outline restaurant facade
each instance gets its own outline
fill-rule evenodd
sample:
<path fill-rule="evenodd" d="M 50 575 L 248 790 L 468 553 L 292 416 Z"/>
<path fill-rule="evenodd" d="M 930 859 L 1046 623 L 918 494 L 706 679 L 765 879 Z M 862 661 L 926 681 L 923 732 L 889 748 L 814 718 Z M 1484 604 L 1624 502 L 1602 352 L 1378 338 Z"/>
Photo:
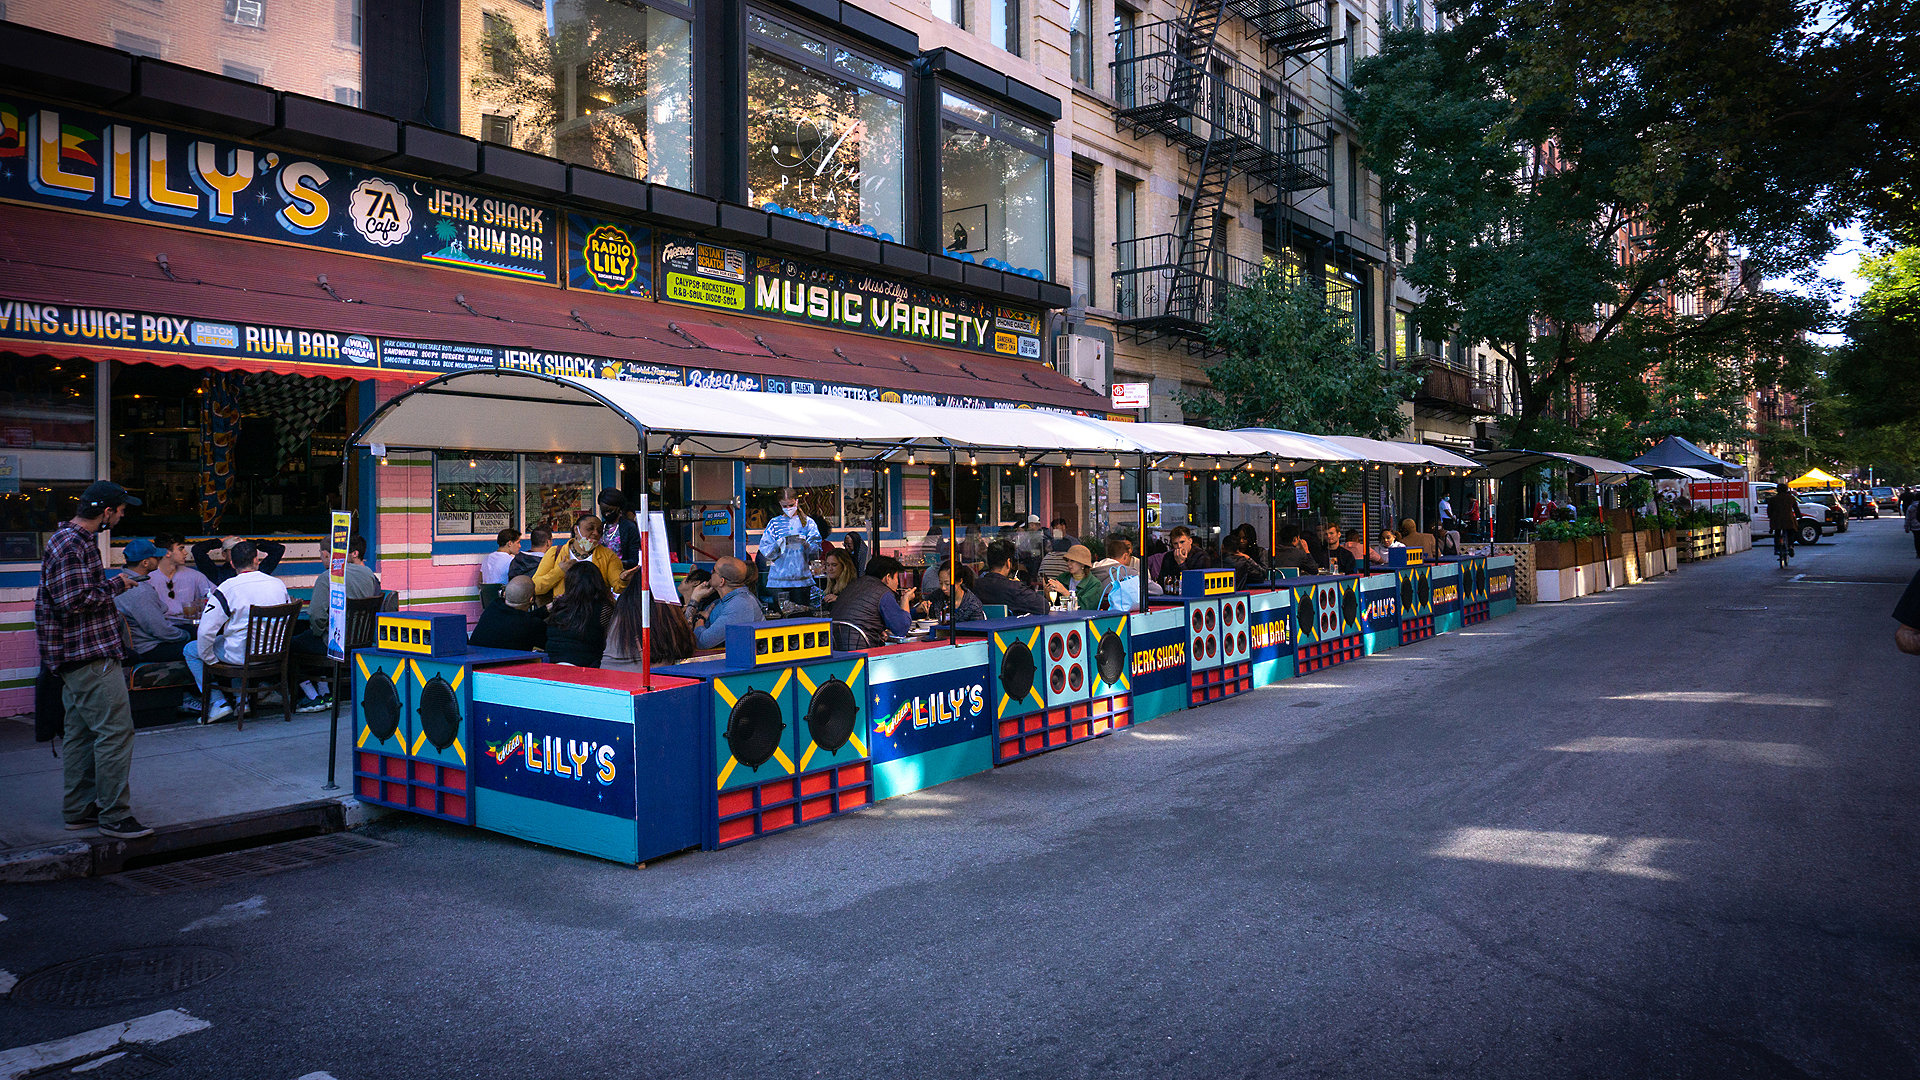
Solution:
<path fill-rule="evenodd" d="M 30 615 L 41 545 L 89 480 L 111 476 L 145 501 L 118 536 L 271 536 L 289 545 L 279 572 L 304 597 L 330 509 L 352 509 L 387 585 L 411 608 L 473 610 L 479 561 L 500 529 L 567 524 L 611 488 L 666 509 L 677 558 L 749 552 L 782 487 L 798 487 L 829 527 L 877 533 L 883 548 L 912 545 L 952 503 L 960 524 L 990 529 L 1076 508 L 1081 486 L 1045 469 L 912 460 L 864 470 L 830 460 L 699 461 L 635 456 L 492 454 L 349 447 L 348 436 L 397 393 L 446 372 L 491 368 L 784 394 L 1106 416 L 1106 399 L 1050 366 L 1069 289 L 1055 280 L 1056 99 L 946 45 L 926 49 L 913 29 L 840 2 L 417 0 L 228 1 L 192 15 L 119 0 L 10 0 L 0 32 L 0 714 L 27 710 L 37 662 Z"/>

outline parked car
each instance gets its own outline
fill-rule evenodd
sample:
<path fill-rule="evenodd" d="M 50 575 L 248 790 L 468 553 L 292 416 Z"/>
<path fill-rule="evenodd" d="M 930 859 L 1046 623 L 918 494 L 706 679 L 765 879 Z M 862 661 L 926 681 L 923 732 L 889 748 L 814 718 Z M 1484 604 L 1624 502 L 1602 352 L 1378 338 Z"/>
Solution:
<path fill-rule="evenodd" d="M 1837 532 L 1846 532 L 1850 524 L 1850 518 L 1842 499 L 1842 493 L 1833 491 L 1806 492 L 1800 495 L 1802 505 L 1813 503 L 1821 507 L 1826 521 L 1834 526 Z"/>
<path fill-rule="evenodd" d="M 1799 503 L 1799 515 L 1794 527 L 1797 534 L 1796 542 L 1803 545 L 1812 545 L 1818 543 L 1824 532 L 1838 532 L 1838 527 L 1826 516 L 1829 508 L 1803 499 Z M 1765 491 L 1756 490 L 1757 501 L 1752 519 L 1753 530 L 1755 538 L 1772 536 L 1774 531 L 1765 499 L 1771 496 L 1774 485 L 1770 484 L 1756 485 L 1756 489 L 1764 487 Z"/>
<path fill-rule="evenodd" d="M 1848 491 L 1843 500 L 1848 515 L 1852 518 L 1880 518 L 1880 509 L 1876 501 L 1867 491 Z"/>
<path fill-rule="evenodd" d="M 1890 486 L 1876 486 L 1870 489 L 1873 500 L 1882 510 L 1896 510 L 1900 509 L 1898 490 Z"/>

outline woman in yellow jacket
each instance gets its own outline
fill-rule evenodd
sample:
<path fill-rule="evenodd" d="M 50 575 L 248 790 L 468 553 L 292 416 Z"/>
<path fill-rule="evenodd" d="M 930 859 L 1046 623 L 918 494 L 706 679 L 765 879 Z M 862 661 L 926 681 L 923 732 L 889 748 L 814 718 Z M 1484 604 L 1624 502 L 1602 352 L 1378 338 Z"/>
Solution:
<path fill-rule="evenodd" d="M 537 603 L 544 604 L 565 592 L 564 575 L 569 566 L 577 562 L 592 562 L 599 571 L 610 589 L 616 592 L 624 590 L 626 577 L 620 557 L 600 542 L 604 528 L 599 518 L 591 514 L 581 514 L 575 521 L 569 544 L 552 546 L 532 574 Z"/>

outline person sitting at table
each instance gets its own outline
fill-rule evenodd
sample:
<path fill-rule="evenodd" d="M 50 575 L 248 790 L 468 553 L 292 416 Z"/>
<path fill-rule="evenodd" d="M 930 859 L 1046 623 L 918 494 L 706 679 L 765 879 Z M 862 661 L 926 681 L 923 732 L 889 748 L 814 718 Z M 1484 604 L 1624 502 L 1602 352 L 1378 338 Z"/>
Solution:
<path fill-rule="evenodd" d="M 137 585 L 115 596 L 114 604 L 126 621 L 132 652 L 132 664 L 179 660 L 190 632 L 184 623 L 170 620 L 161 594 L 152 589 Z M 164 556 L 161 547 L 144 539 L 135 539 L 127 544 L 124 551 L 126 573 L 143 584 L 150 579 Z"/>
<path fill-rule="evenodd" d="M 511 566 L 520 552 L 520 534 L 516 529 L 508 528 L 500 531 L 496 537 L 496 551 L 483 557 L 480 566 L 479 579 L 480 585 L 504 585 L 510 578 Z"/>
<path fill-rule="evenodd" d="M 1350 529 L 1345 532 L 1341 548 L 1349 557 L 1349 565 L 1357 565 L 1359 560 L 1366 559 L 1377 561 L 1384 558 L 1384 552 L 1377 548 L 1369 550 L 1361 530 L 1357 529 Z"/>
<path fill-rule="evenodd" d="M 693 595 L 708 605 L 692 619 L 696 647 L 704 651 L 724 646 L 727 626 L 759 622 L 765 620 L 765 612 L 750 586 L 755 576 L 751 567 L 737 557 L 725 556 L 716 560 L 710 579 L 695 589 Z"/>
<path fill-rule="evenodd" d="M 315 577 L 307 610 L 310 629 L 288 639 L 288 649 L 295 654 L 318 657 L 327 656 L 327 635 L 330 617 L 328 573 L 323 570 Z M 345 596 L 348 601 L 382 596 L 381 580 L 364 562 L 367 546 L 366 536 L 357 534 L 350 538 L 345 570 Z M 297 712 L 317 712 L 332 706 L 331 693 L 313 680 L 304 680 L 298 684 Z"/>
<path fill-rule="evenodd" d="M 616 488 L 607 488 L 601 492 L 598 502 L 599 515 L 603 523 L 602 542 L 618 557 L 624 569 L 635 568 L 639 562 L 642 542 L 640 526 L 628 509 L 624 494 Z"/>
<path fill-rule="evenodd" d="M 1390 552 L 1395 549 L 1403 549 L 1407 546 L 1400 541 L 1399 535 L 1391 527 L 1381 530 L 1380 539 L 1380 546 L 1374 549 L 1373 554 L 1375 560 L 1383 563 L 1388 560 Z"/>
<path fill-rule="evenodd" d="M 552 530 L 543 524 L 531 530 L 526 539 L 524 548 L 516 553 L 511 560 L 506 580 L 522 576 L 531 577 L 551 548 Z"/>
<path fill-rule="evenodd" d="M 810 517 L 801 514 L 798 497 L 793 488 L 783 488 L 779 495 L 780 514 L 768 521 L 762 533 L 758 550 L 768 566 L 767 591 L 771 600 L 785 600 L 803 607 L 810 605 L 813 580 L 808 568 L 810 561 L 818 555 L 822 536 Z"/>
<path fill-rule="evenodd" d="M 547 624 L 547 652 L 551 662 L 581 667 L 598 668 L 605 649 L 608 628 L 612 620 L 614 597 L 599 568 L 589 561 L 576 561 L 566 567 L 564 587 L 550 606 Z"/>
<path fill-rule="evenodd" d="M 859 574 L 853 558 L 846 550 L 837 549 L 827 553 L 824 560 L 827 573 L 822 599 L 825 604 L 831 605 L 846 588 Z"/>
<path fill-rule="evenodd" d="M 1320 574 L 1321 568 L 1311 555 L 1297 525 L 1289 523 L 1281 526 L 1277 539 L 1279 549 L 1274 558 L 1275 568 L 1294 567 L 1302 576 Z"/>
<path fill-rule="evenodd" d="M 1461 554 L 1461 534 L 1457 530 L 1448 527 L 1451 522 L 1443 521 L 1436 529 L 1434 533 L 1436 552 L 1439 556 L 1446 557 L 1457 556 Z"/>
<path fill-rule="evenodd" d="M 504 587 L 500 599 L 483 612 L 469 637 L 469 645 L 474 647 L 521 651 L 545 649 L 547 637 L 547 624 L 533 609 L 534 587 L 530 577 L 523 575 L 510 579 Z"/>
<path fill-rule="evenodd" d="M 285 555 L 285 546 L 272 541 L 261 539 L 246 541 L 242 537 L 230 535 L 206 540 L 192 546 L 191 555 L 196 568 L 215 587 L 240 574 L 232 565 L 231 552 L 239 543 L 249 542 L 260 555 L 256 571 L 271 576 Z"/>
<path fill-rule="evenodd" d="M 1266 583 L 1268 570 L 1258 562 L 1247 549 L 1247 540 L 1236 532 L 1228 536 L 1223 544 L 1225 550 L 1219 567 L 1236 572 L 1235 589 L 1243 589 Z M 1295 549 L 1289 547 L 1282 550 L 1280 558 L 1284 559 L 1287 552 Z M 1298 528 L 1291 526 L 1282 526 L 1283 532 L 1289 528 Z M 1288 565 L 1282 560 L 1278 565 Z"/>
<path fill-rule="evenodd" d="M 163 553 L 153 573 L 148 575 L 146 582 L 162 599 L 167 617 L 197 619 L 214 584 L 192 565 L 193 557 L 185 540 L 178 536 L 162 534 L 152 542 Z"/>
<path fill-rule="evenodd" d="M 1205 555 L 1198 551 L 1191 531 L 1186 525 L 1179 525 L 1168 531 L 1168 549 L 1149 557 L 1147 561 L 1147 577 L 1161 586 L 1164 592 L 1177 593 L 1180 588 L 1182 572 L 1191 569 L 1203 569 L 1209 565 Z"/>
<path fill-rule="evenodd" d="M 1009 616 L 1038 615 L 1048 611 L 1048 603 L 1043 595 L 1015 580 L 1012 575 L 1016 554 L 1016 547 L 1008 541 L 997 541 L 987 546 L 986 555 L 987 570 L 977 578 L 975 589 L 983 605 L 997 605 L 1005 607 Z"/>
<path fill-rule="evenodd" d="M 1412 548 L 1418 547 L 1424 550 L 1426 561 L 1430 563 L 1438 556 L 1438 543 L 1432 534 L 1419 531 L 1412 518 L 1404 518 L 1400 520 L 1399 536 L 1405 547 Z"/>
<path fill-rule="evenodd" d="M 629 588 L 616 602 L 600 665 L 603 670 L 642 671 L 643 628 L 650 640 L 650 662 L 654 665 L 676 664 L 691 657 L 695 650 L 694 632 L 679 605 L 648 596 L 647 601 L 650 605 L 650 627 L 643 627 L 641 618 L 643 589 Z"/>
<path fill-rule="evenodd" d="M 690 622 L 710 605 L 714 598 L 710 589 L 704 588 L 711 580 L 711 571 L 702 568 L 694 567 L 689 569 L 675 587 L 680 597 L 680 602 Z"/>
<path fill-rule="evenodd" d="M 285 583 L 263 571 L 265 557 L 253 541 L 239 540 L 225 551 L 234 576 L 216 586 L 199 620 L 197 637 L 183 648 L 182 656 L 200 691 L 211 693 L 201 723 L 212 724 L 233 715 L 233 706 L 228 703 L 222 690 L 207 691 L 204 664 L 210 662 L 237 664 L 245 663 L 247 634 L 253 608 L 284 605 L 290 601 Z M 199 710 L 201 702 L 186 698 L 181 709 Z"/>
<path fill-rule="evenodd" d="M 1342 532 L 1338 524 L 1329 522 L 1323 531 L 1326 558 L 1322 563 L 1332 571 L 1341 574 L 1354 574 L 1357 563 L 1356 554 L 1344 545 Z"/>
<path fill-rule="evenodd" d="M 917 590 L 910 586 L 901 591 L 907 569 L 895 558 L 882 555 L 871 558 L 865 573 L 840 593 L 831 610 L 831 617 L 834 623 L 846 623 L 858 628 L 865 638 L 863 643 L 857 636 L 850 644 L 857 649 L 885 644 L 889 633 L 896 637 L 906 637 L 910 628 L 910 613 Z"/>
<path fill-rule="evenodd" d="M 568 545 L 552 547 L 531 576 L 536 590 L 536 603 L 562 596 L 572 580 L 567 571 L 574 565 L 592 565 L 600 573 L 603 584 L 610 594 L 623 587 L 624 569 L 618 556 L 602 544 L 603 526 L 599 518 L 593 514 L 581 514 L 575 520 L 573 532 Z"/>
<path fill-rule="evenodd" d="M 1106 581 L 1092 573 L 1093 557 L 1086 545 L 1076 543 L 1060 554 L 1062 570 L 1045 578 L 1048 592 L 1058 595 L 1073 597 L 1078 610 L 1098 610 L 1102 608 L 1107 585 Z"/>
<path fill-rule="evenodd" d="M 1106 561 L 1114 565 L 1108 572 L 1109 579 L 1116 582 L 1130 577 L 1139 576 L 1143 568 L 1141 561 L 1134 553 L 1134 546 L 1132 540 L 1122 537 L 1112 537 L 1106 543 Z M 1148 595 L 1162 595 L 1162 590 L 1157 582 L 1147 579 L 1146 584 Z M 1096 572 L 1102 568 L 1102 563 L 1095 563 Z"/>
<path fill-rule="evenodd" d="M 971 568 L 963 562 L 958 566 L 959 586 L 955 586 L 948 568 L 944 566 L 939 568 L 936 589 L 915 606 L 914 613 L 920 617 L 944 621 L 948 610 L 952 605 L 952 595 L 957 593 L 959 600 L 954 616 L 955 622 L 967 622 L 985 618 L 984 607 L 974 589 L 976 577 Z"/>
<path fill-rule="evenodd" d="M 1262 548 L 1256 528 L 1251 523 L 1243 522 L 1231 531 L 1230 537 L 1238 541 L 1238 551 L 1264 570 L 1269 556 Z"/>

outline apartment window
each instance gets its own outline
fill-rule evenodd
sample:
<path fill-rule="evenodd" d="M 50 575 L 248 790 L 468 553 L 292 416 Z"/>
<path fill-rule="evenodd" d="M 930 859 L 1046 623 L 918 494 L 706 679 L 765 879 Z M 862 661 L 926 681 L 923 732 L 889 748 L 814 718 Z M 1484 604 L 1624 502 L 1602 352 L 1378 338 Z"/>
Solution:
<path fill-rule="evenodd" d="M 1072 226 L 1073 280 L 1071 285 L 1075 305 L 1090 307 L 1095 305 L 1093 286 L 1094 271 L 1095 175 L 1093 166 L 1076 163 L 1073 178 L 1072 207 Z"/>
<path fill-rule="evenodd" d="M 1051 280 L 1050 134 L 1047 130 L 950 92 L 941 92 L 942 247 L 949 255 L 1044 280 Z"/>
<path fill-rule="evenodd" d="M 1393 0 L 1392 7 L 1392 23 L 1395 28 L 1402 28 L 1405 24 L 1405 0 Z"/>
<path fill-rule="evenodd" d="M 1350 85 L 1352 83 L 1357 52 L 1362 33 L 1360 19 L 1348 14 L 1345 24 L 1346 28 L 1342 59 L 1343 80 Z"/>
<path fill-rule="evenodd" d="M 513 145 L 514 122 L 512 117 L 499 114 L 490 113 L 482 115 L 480 138 L 486 142 L 508 146 Z"/>
<path fill-rule="evenodd" d="M 1338 18 L 1339 8 L 1336 0 L 1327 0 L 1324 6 L 1325 24 L 1328 28 L 1330 36 L 1341 25 Z M 1336 76 L 1336 59 L 1334 50 L 1330 47 L 1325 52 L 1325 71 L 1329 81 Z"/>
<path fill-rule="evenodd" d="M 152 38 L 123 31 L 116 31 L 113 36 L 112 44 L 117 49 L 139 56 L 159 59 L 163 57 L 164 47 L 161 42 Z"/>
<path fill-rule="evenodd" d="M 1111 90 L 1117 100 L 1122 94 L 1122 80 L 1118 66 L 1134 57 L 1134 42 L 1139 22 L 1138 10 L 1122 5 L 1116 5 L 1114 18 L 1115 66 L 1112 73 L 1113 83 Z"/>
<path fill-rule="evenodd" d="M 968 28 L 966 0 L 931 0 L 931 9 L 934 17 L 962 29 Z"/>
<path fill-rule="evenodd" d="M 1134 270 L 1137 265 L 1133 242 L 1137 237 L 1137 213 L 1139 181 L 1124 177 L 1117 177 L 1115 188 L 1115 271 L 1121 273 Z M 1134 283 L 1132 278 L 1118 278 L 1115 284 L 1114 309 L 1133 314 L 1137 306 L 1133 294 Z"/>
<path fill-rule="evenodd" d="M 896 241 L 904 236 L 906 128 L 904 114 L 904 69 L 873 59 L 824 38 L 755 12 L 748 13 L 748 179 L 751 206 L 794 215 L 829 226 Z"/>
<path fill-rule="evenodd" d="M 1070 0 L 1069 20 L 1071 77 L 1078 83 L 1089 88 L 1093 86 L 1093 48 L 1088 0 Z"/>
<path fill-rule="evenodd" d="M 989 12 L 988 36 L 990 43 L 1016 56 L 1021 54 L 1019 27 L 1021 16 L 1020 0 L 986 0 Z"/>
<path fill-rule="evenodd" d="M 364 20 L 364 11 L 363 0 L 337 0 L 336 15 L 338 38 L 357 48 L 363 46 Z"/>
<path fill-rule="evenodd" d="M 231 25 L 259 29 L 265 29 L 265 15 L 264 0 L 225 0 L 224 13 L 226 22 Z"/>
<path fill-rule="evenodd" d="M 1357 146 L 1350 142 L 1347 146 L 1347 184 L 1348 216 L 1358 222 L 1364 221 L 1365 214 L 1361 201 L 1363 186 L 1359 152 Z"/>
<path fill-rule="evenodd" d="M 353 87 L 346 87 L 336 86 L 333 91 L 332 99 L 337 103 L 357 108 L 362 105 L 362 93 L 360 89 Z"/>
<path fill-rule="evenodd" d="M 263 73 L 258 69 L 234 63 L 223 63 L 221 74 L 226 77 L 250 83 L 258 84 L 263 82 Z"/>
<path fill-rule="evenodd" d="M 1394 317 L 1394 357 L 1403 363 L 1410 358 L 1410 349 L 1417 340 L 1413 331 L 1411 312 L 1397 311 Z"/>
<path fill-rule="evenodd" d="M 544 7 L 487 0 L 477 20 L 470 13 L 483 7 L 481 0 L 460 0 L 466 15 L 459 25 L 478 27 L 478 38 L 462 42 L 463 133 L 488 138 L 479 128 L 490 114 L 523 118 L 516 145 L 570 162 L 683 189 L 692 185 L 692 10 L 679 5 L 631 0 L 583 0 Z"/>

